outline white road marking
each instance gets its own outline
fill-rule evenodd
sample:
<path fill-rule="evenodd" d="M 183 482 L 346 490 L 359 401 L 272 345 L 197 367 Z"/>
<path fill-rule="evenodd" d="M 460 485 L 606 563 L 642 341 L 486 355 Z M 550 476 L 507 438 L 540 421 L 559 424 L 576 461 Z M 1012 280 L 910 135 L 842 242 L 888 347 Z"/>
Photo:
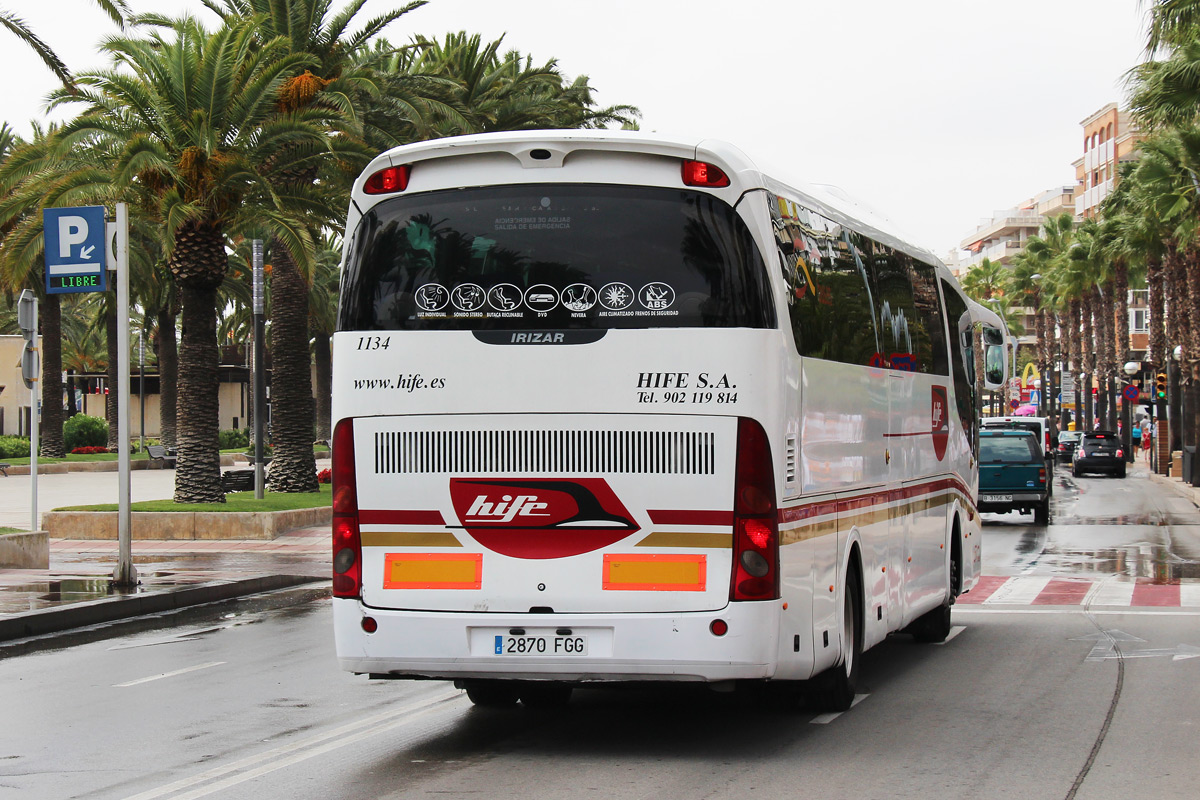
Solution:
<path fill-rule="evenodd" d="M 983 605 L 963 606 L 956 605 L 953 613 L 976 613 L 1000 615 L 1007 614 L 1074 614 L 1084 616 L 1124 616 L 1128 615 L 1193 617 L 1200 616 L 1200 610 L 1164 610 L 1160 608 L 1134 607 L 1111 609 L 1084 608 L 1071 606 L 1036 608 L 999 606 L 989 607 Z"/>
<path fill-rule="evenodd" d="M 124 688 L 142 684 L 166 678 L 180 675 L 217 666 L 227 663 L 221 660 L 220 662 L 210 662 L 156 675 L 127 682 L 113 685 L 116 688 Z"/>
<path fill-rule="evenodd" d="M 950 630 L 946 638 L 941 642 L 935 642 L 934 645 L 943 646 L 948 643 L 964 631 L 967 628 L 964 626 L 953 626 Z"/>
<path fill-rule="evenodd" d="M 984 601 L 983 605 L 1008 604 L 1031 604 L 1044 589 L 1052 578 L 1045 576 L 1012 577 L 1002 585 L 990 596 Z"/>
<path fill-rule="evenodd" d="M 819 715 L 810 720 L 810 724 L 828 724 L 846 712 L 836 712 L 834 713 L 828 713 Z M 870 694 L 856 694 L 850 708 L 852 708 L 867 698 Z"/>
<path fill-rule="evenodd" d="M 126 800 L 154 800 L 171 794 L 175 800 L 193 800 L 304 760 L 411 723 L 416 718 L 435 709 L 440 704 L 460 698 L 465 698 L 465 694 L 457 690 L 450 690 L 399 708 L 391 708 L 348 724 L 307 737 L 197 774 L 126 798 Z M 199 786 L 211 781 L 217 781 L 206 786 Z"/>
<path fill-rule="evenodd" d="M 1131 606 L 1133 594 L 1136 584 L 1132 581 L 1126 581 L 1106 580 L 1100 584 L 1094 593 L 1089 592 L 1085 604 L 1091 606 Z"/>

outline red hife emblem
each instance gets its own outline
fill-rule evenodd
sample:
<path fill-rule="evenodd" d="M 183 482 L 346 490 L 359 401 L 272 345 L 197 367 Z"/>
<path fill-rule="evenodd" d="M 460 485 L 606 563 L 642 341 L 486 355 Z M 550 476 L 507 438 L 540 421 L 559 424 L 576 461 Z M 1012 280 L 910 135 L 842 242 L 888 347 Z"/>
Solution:
<path fill-rule="evenodd" d="M 949 430 L 949 418 L 948 393 L 946 387 L 936 385 L 931 387 L 932 394 L 931 403 L 931 429 L 935 455 L 939 461 L 943 460 L 947 449 Z"/>
<path fill-rule="evenodd" d="M 461 525 L 482 547 L 515 558 L 545 559 L 579 555 L 616 543 L 640 528 L 604 479 L 518 478 L 451 478 L 450 483 L 451 500 Z"/>

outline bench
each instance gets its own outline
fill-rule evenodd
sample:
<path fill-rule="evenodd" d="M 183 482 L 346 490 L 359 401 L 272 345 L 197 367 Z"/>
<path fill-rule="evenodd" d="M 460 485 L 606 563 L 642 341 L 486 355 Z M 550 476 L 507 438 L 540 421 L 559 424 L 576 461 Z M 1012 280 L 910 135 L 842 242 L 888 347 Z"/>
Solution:
<path fill-rule="evenodd" d="M 160 461 L 164 466 L 175 468 L 177 459 L 176 452 L 173 448 L 168 448 L 162 445 L 150 445 L 146 448 L 150 461 Z"/>

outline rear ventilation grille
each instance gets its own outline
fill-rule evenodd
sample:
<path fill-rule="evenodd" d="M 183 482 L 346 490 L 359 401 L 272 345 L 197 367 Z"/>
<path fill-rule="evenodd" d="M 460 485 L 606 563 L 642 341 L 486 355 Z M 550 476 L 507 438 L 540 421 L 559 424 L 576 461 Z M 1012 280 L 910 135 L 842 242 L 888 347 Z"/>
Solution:
<path fill-rule="evenodd" d="M 785 478 L 785 482 L 790 484 L 795 482 L 796 476 L 796 436 L 787 436 L 785 449 L 786 453 Z"/>
<path fill-rule="evenodd" d="M 705 475 L 715 474 L 715 434 L 710 432 L 580 431 L 413 431 L 375 433 L 375 472 L 379 474 L 513 474 L 526 473 L 549 474 L 609 473 Z"/>

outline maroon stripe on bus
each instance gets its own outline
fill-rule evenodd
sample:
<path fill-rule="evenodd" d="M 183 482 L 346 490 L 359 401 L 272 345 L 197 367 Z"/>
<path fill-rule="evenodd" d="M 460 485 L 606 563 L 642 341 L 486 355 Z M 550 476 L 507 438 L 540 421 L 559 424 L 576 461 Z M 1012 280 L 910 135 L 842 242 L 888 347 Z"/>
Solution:
<path fill-rule="evenodd" d="M 380 510 L 359 510 L 359 524 L 374 525 L 386 524 L 405 525 L 444 525 L 445 521 L 439 510 L 401 510 L 384 509 Z"/>

